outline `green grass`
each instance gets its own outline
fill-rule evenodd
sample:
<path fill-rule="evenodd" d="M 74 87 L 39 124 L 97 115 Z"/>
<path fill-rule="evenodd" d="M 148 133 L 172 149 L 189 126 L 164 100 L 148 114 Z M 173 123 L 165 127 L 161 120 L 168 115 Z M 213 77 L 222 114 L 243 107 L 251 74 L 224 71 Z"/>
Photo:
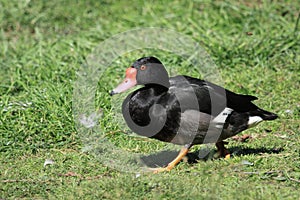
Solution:
<path fill-rule="evenodd" d="M 119 1 L 10 1 L 2 0 L 0 4 L 0 143 L 0 199 L 117 199 L 245 199 L 300 199 L 300 100 L 300 34 L 299 15 L 300 5 L 293 1 L 171 1 L 135 2 Z M 96 155 L 81 151 L 85 146 L 75 122 L 72 110 L 74 84 L 78 78 L 77 73 L 86 63 L 88 57 L 101 42 L 118 33 L 141 27 L 162 27 L 171 29 L 191 37 L 205 49 L 217 66 L 225 87 L 233 91 L 259 97 L 256 104 L 279 115 L 279 119 L 272 122 L 265 122 L 243 133 L 252 136 L 245 143 L 229 139 L 229 147 L 234 156 L 228 160 L 218 159 L 200 160 L 196 163 L 181 162 L 172 172 L 155 175 L 146 173 L 139 175 L 118 171 L 103 164 Z M 99 79 L 95 102 L 96 109 L 101 109 L 103 115 L 99 120 L 102 130 L 99 135 L 104 134 L 109 141 L 125 152 L 114 156 L 121 161 L 127 152 L 155 153 L 167 145 L 161 142 L 131 137 L 122 133 L 114 118 L 114 109 L 121 97 L 112 98 L 106 93 L 121 81 L 125 69 L 136 59 L 145 55 L 156 55 L 163 61 L 170 72 L 200 77 L 197 68 L 178 56 L 158 49 L 143 49 L 129 52 L 112 61 L 109 67 Z M 56 161 L 53 165 L 42 166 L 47 158 Z M 202 147 L 196 147 L 191 150 L 196 152 Z"/>

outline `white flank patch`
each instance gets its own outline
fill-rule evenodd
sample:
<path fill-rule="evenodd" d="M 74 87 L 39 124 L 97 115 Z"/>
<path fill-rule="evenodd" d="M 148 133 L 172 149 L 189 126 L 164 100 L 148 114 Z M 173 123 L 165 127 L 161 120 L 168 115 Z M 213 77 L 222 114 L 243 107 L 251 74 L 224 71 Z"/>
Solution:
<path fill-rule="evenodd" d="M 224 124 L 220 125 L 221 124 L 217 125 L 219 124 L 215 125 L 216 128 L 221 129 L 223 128 Z"/>
<path fill-rule="evenodd" d="M 233 109 L 226 107 L 221 113 L 212 120 L 212 122 L 216 123 L 220 124 L 218 123 L 224 124 L 229 114 L 232 114 L 230 113 L 234 110 Z"/>
<path fill-rule="evenodd" d="M 250 117 L 249 118 L 248 123 L 248 127 L 252 127 L 255 126 L 262 121 L 264 120 L 260 117 L 258 116 L 252 116 Z"/>

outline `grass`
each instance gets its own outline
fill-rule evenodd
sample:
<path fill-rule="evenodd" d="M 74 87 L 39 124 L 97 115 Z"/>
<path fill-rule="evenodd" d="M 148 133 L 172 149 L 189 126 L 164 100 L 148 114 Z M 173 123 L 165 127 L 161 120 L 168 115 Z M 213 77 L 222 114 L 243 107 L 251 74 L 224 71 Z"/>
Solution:
<path fill-rule="evenodd" d="M 0 1 L 0 8 L 0 138 L 0 199 L 6 199 L 117 199 L 203 199 L 299 199 L 300 165 L 300 100 L 300 48 L 299 5 L 291 1 L 174 1 L 170 2 L 116 1 Z M 217 66 L 225 87 L 233 91 L 259 97 L 256 104 L 279 115 L 280 119 L 273 122 L 266 122 L 242 133 L 251 137 L 245 142 L 228 139 L 229 147 L 234 156 L 228 160 L 218 159 L 200 160 L 196 163 L 181 162 L 173 171 L 156 175 L 145 173 L 140 174 L 123 172 L 113 169 L 99 161 L 99 156 L 83 151 L 86 146 L 74 119 L 72 109 L 74 85 L 78 77 L 77 72 L 86 64 L 88 57 L 101 42 L 112 36 L 139 27 L 162 27 L 171 29 L 191 37 L 203 47 Z M 166 148 L 166 144 L 160 142 L 131 137 L 121 132 L 126 127 L 116 124 L 114 113 L 122 98 L 111 98 L 107 92 L 120 82 L 125 69 L 134 60 L 144 55 L 156 55 L 165 63 L 169 71 L 199 77 L 197 66 L 192 66 L 181 57 L 158 49 L 143 49 L 130 52 L 115 59 L 99 79 L 95 101 L 96 110 L 101 108 L 102 116 L 99 120 L 102 134 L 115 146 L 122 150 L 114 159 L 121 160 L 130 152 L 152 153 Z M 47 158 L 56 161 L 53 165 L 42 166 Z M 202 147 L 195 147 L 193 152 L 198 152 Z"/>

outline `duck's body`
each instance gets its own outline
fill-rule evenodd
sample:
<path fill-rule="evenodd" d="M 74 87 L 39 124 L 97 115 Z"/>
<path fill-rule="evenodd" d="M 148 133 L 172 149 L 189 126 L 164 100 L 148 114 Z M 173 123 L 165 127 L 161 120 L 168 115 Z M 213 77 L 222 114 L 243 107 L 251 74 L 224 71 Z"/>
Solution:
<path fill-rule="evenodd" d="M 143 84 L 145 86 L 128 95 L 123 104 L 122 108 L 124 118 L 131 129 L 138 134 L 144 136 L 157 139 L 166 142 L 182 145 L 186 147 L 185 151 L 179 155 L 176 161 L 169 169 L 173 167 L 189 149 L 192 145 L 207 143 L 216 143 L 219 149 L 225 153 L 224 147 L 222 141 L 227 138 L 231 137 L 259 123 L 264 120 L 273 120 L 277 118 L 277 115 L 267 111 L 262 110 L 251 102 L 257 98 L 253 96 L 236 94 L 212 83 L 187 76 L 178 76 L 169 78 L 167 73 L 159 60 L 153 57 L 146 57 L 138 60 L 127 70 L 125 81 L 112 91 L 112 94 L 122 92 L 137 84 Z"/>
<path fill-rule="evenodd" d="M 148 85 L 135 91 L 127 97 L 123 104 L 123 115 L 128 108 L 131 117 L 124 115 L 126 121 L 130 128 L 138 134 L 163 141 L 181 145 L 192 144 L 215 143 L 231 137 L 264 120 L 271 120 L 277 118 L 274 114 L 260 109 L 250 101 L 257 99 L 256 97 L 252 96 L 235 94 L 209 82 L 185 76 L 170 77 L 170 85 L 169 89 L 162 88 L 158 85 Z M 139 127 L 144 127 L 151 124 L 151 118 L 156 120 L 154 126 L 162 128 L 156 133 L 145 133 L 145 130 L 136 128 L 136 124 Z M 150 110 L 155 104 L 161 107 Z M 211 98 L 215 99 L 212 107 Z M 132 119 L 134 124 L 130 123 Z M 224 115 L 226 117 L 219 117 Z"/>

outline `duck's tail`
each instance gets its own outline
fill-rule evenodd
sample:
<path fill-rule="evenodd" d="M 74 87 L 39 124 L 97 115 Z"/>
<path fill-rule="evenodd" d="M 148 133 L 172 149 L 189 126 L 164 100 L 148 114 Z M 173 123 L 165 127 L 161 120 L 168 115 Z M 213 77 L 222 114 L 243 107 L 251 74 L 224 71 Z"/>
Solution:
<path fill-rule="evenodd" d="M 257 116 L 259 116 L 264 120 L 274 120 L 278 118 L 278 115 L 274 113 L 258 108 L 253 114 Z"/>
<path fill-rule="evenodd" d="M 257 109 L 248 113 L 249 114 L 248 123 L 247 121 L 248 128 L 255 126 L 261 122 L 265 120 L 274 120 L 279 117 L 274 113 L 257 108 Z"/>

